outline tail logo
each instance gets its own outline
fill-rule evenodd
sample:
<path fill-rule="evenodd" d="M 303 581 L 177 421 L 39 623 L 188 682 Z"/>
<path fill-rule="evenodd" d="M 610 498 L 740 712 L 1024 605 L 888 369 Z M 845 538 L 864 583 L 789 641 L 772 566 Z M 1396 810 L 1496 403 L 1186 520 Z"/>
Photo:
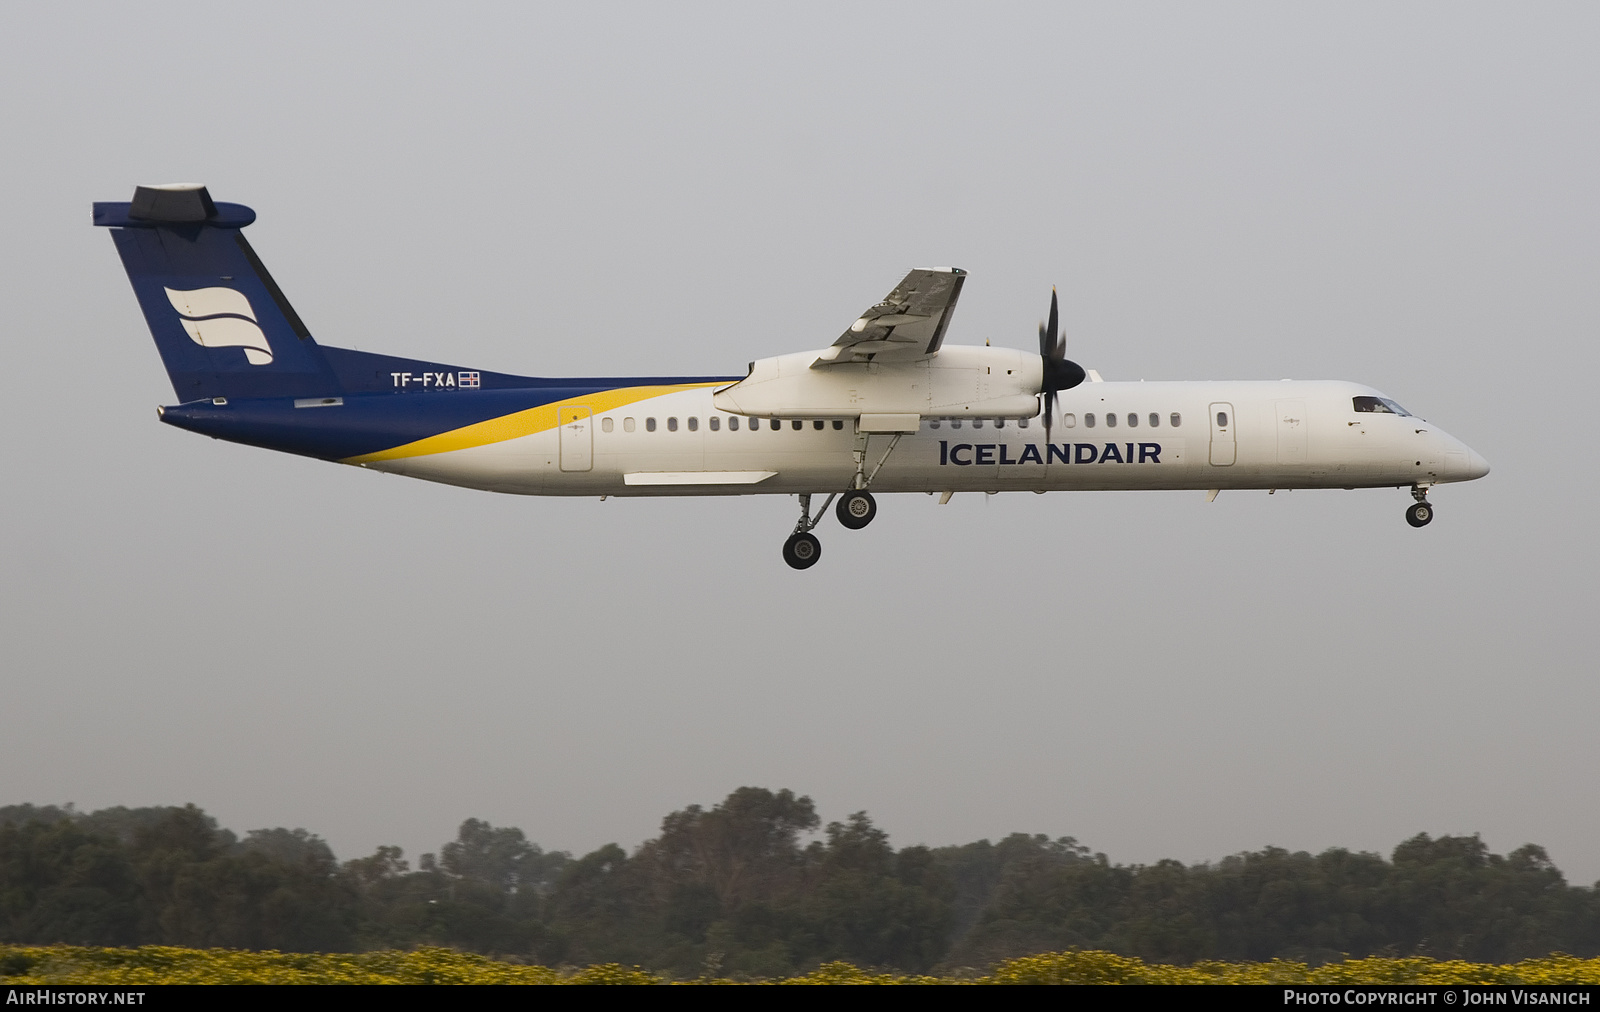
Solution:
<path fill-rule="evenodd" d="M 253 308 L 244 294 L 231 288 L 211 287 L 187 291 L 164 288 L 167 297 L 180 316 L 183 327 L 195 343 L 208 348 L 241 347 L 250 365 L 267 365 L 273 362 L 273 353 L 264 333 L 259 326 Z"/>

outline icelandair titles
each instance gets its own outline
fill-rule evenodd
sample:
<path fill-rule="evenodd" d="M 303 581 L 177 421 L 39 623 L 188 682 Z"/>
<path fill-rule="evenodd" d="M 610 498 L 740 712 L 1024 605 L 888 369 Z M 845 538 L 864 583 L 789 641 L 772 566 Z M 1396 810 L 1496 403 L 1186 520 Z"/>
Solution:
<path fill-rule="evenodd" d="M 956 466 L 1061 463 L 1065 464 L 1120 463 L 1161 463 L 1162 444 L 1156 442 L 1091 444 L 1083 443 L 1046 444 L 1043 456 L 1037 444 L 1030 443 L 1023 446 L 1019 457 L 1011 458 L 1012 446 L 1006 443 L 984 444 L 959 443 L 952 445 L 948 440 L 940 440 L 940 464 Z"/>

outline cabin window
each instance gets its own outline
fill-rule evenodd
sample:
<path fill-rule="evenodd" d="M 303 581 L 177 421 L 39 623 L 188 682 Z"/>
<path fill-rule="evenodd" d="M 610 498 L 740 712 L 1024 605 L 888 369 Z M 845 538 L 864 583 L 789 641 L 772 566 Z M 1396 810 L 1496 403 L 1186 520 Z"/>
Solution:
<path fill-rule="evenodd" d="M 998 429 L 1004 429 L 1005 420 L 1002 418 L 996 418 L 995 421 L 995 427 Z"/>
<path fill-rule="evenodd" d="M 941 424 L 939 419 L 936 418 L 929 421 L 929 429 L 936 429 L 940 428 Z"/>
<path fill-rule="evenodd" d="M 656 419 L 653 417 L 646 417 L 645 424 L 646 431 L 651 432 L 656 431 Z"/>
<path fill-rule="evenodd" d="M 844 426 L 843 420 L 837 419 L 832 421 L 832 426 L 834 430 L 842 430 Z"/>
<path fill-rule="evenodd" d="M 1159 413 L 1151 412 L 1148 418 L 1149 426 L 1153 428 L 1159 426 L 1160 422 L 1160 418 Z"/>
<path fill-rule="evenodd" d="M 816 430 L 823 430 L 826 424 L 824 420 L 813 420 L 813 428 Z"/>
<path fill-rule="evenodd" d="M 1411 414 L 1393 400 L 1387 398 L 1368 396 L 1357 396 L 1353 398 L 1354 411 L 1360 413 L 1390 413 L 1402 416 L 1407 416 Z"/>
<path fill-rule="evenodd" d="M 1086 427 L 1093 428 L 1096 424 L 1096 417 L 1093 412 L 1085 413 L 1084 420 Z"/>
<path fill-rule="evenodd" d="M 720 428 L 720 416 L 712 415 L 708 421 L 709 427 L 711 431 L 718 431 Z"/>
<path fill-rule="evenodd" d="M 776 431 L 781 430 L 781 420 L 774 418 L 769 421 L 771 430 Z"/>
<path fill-rule="evenodd" d="M 1130 412 L 1127 417 L 1127 423 L 1129 427 L 1137 427 L 1138 423 L 1138 414 Z"/>
<path fill-rule="evenodd" d="M 979 429 L 983 428 L 984 420 L 981 418 L 972 418 L 972 425 L 974 429 Z"/>
<path fill-rule="evenodd" d="M 666 426 L 668 431 L 672 431 L 674 432 L 678 430 L 678 421 L 676 417 L 668 417 L 666 421 Z"/>
<path fill-rule="evenodd" d="M 1064 427 L 1071 428 L 1076 427 L 1076 415 L 1073 413 L 1067 413 L 1062 416 L 1062 423 Z"/>
<path fill-rule="evenodd" d="M 1109 427 L 1116 427 L 1117 423 L 1117 416 L 1112 411 L 1105 414 L 1105 424 Z"/>
<path fill-rule="evenodd" d="M 1023 418 L 1024 419 L 1019 419 L 1017 424 L 1019 428 L 1029 428 L 1029 419 Z"/>
<path fill-rule="evenodd" d="M 804 422 L 798 419 L 791 420 L 791 428 L 796 431 L 803 429 Z"/>
<path fill-rule="evenodd" d="M 1172 412 L 1169 419 L 1171 427 L 1179 427 L 1181 424 L 1181 414 L 1176 412 Z"/>
<path fill-rule="evenodd" d="M 953 429 L 960 429 L 962 426 L 962 420 L 958 418 L 952 418 L 950 424 Z"/>
<path fill-rule="evenodd" d="M 691 416 L 687 418 L 687 429 L 692 432 L 698 430 L 698 420 L 697 416 Z"/>
<path fill-rule="evenodd" d="M 610 417 L 603 418 L 601 423 L 602 431 L 608 433 L 613 432 L 614 423 L 613 419 Z"/>
<path fill-rule="evenodd" d="M 1216 423 L 1218 427 L 1225 427 L 1229 424 L 1228 413 L 1219 411 L 1216 416 Z"/>
<path fill-rule="evenodd" d="M 635 419 L 632 417 L 625 417 L 623 421 L 623 428 L 625 432 L 634 432 L 636 427 Z"/>
<path fill-rule="evenodd" d="M 731 431 L 738 431 L 740 426 L 739 416 L 730 416 L 728 420 L 728 429 Z"/>

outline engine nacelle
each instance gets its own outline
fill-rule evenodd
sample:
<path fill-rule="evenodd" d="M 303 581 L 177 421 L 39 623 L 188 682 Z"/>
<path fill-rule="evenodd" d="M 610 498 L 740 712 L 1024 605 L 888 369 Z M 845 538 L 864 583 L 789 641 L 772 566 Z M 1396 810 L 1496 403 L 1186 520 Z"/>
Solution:
<path fill-rule="evenodd" d="M 713 404 L 720 411 L 767 418 L 855 418 L 864 414 L 1012 418 L 1036 417 L 1043 370 L 1041 356 L 1008 348 L 944 346 L 931 358 L 912 362 L 819 364 L 817 350 L 754 361 L 748 377 L 715 393 Z"/>

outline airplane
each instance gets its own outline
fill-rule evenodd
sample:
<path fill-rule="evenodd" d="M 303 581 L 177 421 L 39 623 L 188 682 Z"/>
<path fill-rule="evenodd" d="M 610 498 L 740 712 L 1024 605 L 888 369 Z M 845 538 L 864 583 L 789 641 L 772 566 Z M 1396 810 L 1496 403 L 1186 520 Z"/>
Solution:
<path fill-rule="evenodd" d="M 257 215 L 244 205 L 214 202 L 203 184 L 137 186 L 131 202 L 95 202 L 93 224 L 109 228 L 180 403 L 156 409 L 162 422 L 215 438 L 458 486 L 525 495 L 600 496 L 797 495 L 801 514 L 781 553 L 789 567 L 806 570 L 821 558 L 814 530 L 832 506 L 841 526 L 858 531 L 877 517 L 876 493 L 938 493 L 942 505 L 958 492 L 1203 489 L 1211 502 L 1222 490 L 1410 487 L 1407 523 L 1419 529 L 1434 519 L 1428 492 L 1436 485 L 1482 478 L 1490 465 L 1468 446 L 1371 387 L 1344 381 L 1111 382 L 1067 359 L 1055 292 L 1036 353 L 998 347 L 943 345 L 967 272 L 954 267 L 916 268 L 827 347 L 753 361 L 744 375 L 560 379 L 524 376 L 332 347 L 316 341 L 242 233 Z M 828 496 L 813 515 L 813 496 Z"/>

